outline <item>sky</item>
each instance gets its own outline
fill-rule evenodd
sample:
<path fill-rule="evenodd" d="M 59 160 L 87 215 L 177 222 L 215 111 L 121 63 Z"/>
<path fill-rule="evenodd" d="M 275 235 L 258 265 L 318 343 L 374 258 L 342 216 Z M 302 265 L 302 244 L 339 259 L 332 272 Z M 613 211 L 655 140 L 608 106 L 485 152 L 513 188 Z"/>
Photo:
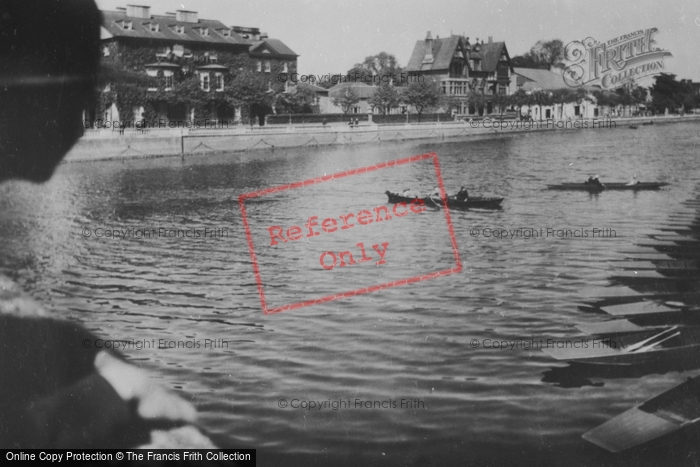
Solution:
<path fill-rule="evenodd" d="M 366 57 L 383 51 L 394 55 L 402 67 L 407 64 L 416 41 L 424 39 L 429 30 L 434 37 L 444 37 L 454 33 L 485 40 L 491 35 L 494 41 L 504 41 L 511 57 L 525 53 L 539 40 L 561 39 L 564 43 L 591 37 L 599 41 L 606 41 L 624 34 L 652 27 L 658 28 L 655 38 L 658 47 L 670 51 L 674 57 L 665 60 L 668 71 L 682 78 L 700 81 L 700 0 L 475 0 L 385 0 L 379 1 L 357 0 L 165 0 L 95 0 L 100 9 L 113 10 L 128 3 L 151 6 L 151 14 L 162 14 L 180 9 L 199 11 L 200 18 L 221 20 L 226 25 L 258 27 L 272 38 L 280 39 L 298 54 L 298 71 L 302 74 L 331 74 L 344 73 Z"/>

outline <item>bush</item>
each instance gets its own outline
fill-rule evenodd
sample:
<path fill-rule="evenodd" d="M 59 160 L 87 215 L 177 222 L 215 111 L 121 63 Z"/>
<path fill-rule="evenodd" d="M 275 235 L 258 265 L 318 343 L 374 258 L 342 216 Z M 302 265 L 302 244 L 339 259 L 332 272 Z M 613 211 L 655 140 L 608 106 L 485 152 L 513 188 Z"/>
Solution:
<path fill-rule="evenodd" d="M 328 123 L 336 123 L 341 122 L 345 123 L 356 119 L 363 123 L 369 120 L 367 114 L 344 114 L 340 113 L 338 114 L 291 114 L 291 120 L 292 124 L 322 124 L 324 120 Z M 267 124 L 289 124 L 290 120 L 290 114 L 278 114 L 276 115 L 267 115 Z"/>

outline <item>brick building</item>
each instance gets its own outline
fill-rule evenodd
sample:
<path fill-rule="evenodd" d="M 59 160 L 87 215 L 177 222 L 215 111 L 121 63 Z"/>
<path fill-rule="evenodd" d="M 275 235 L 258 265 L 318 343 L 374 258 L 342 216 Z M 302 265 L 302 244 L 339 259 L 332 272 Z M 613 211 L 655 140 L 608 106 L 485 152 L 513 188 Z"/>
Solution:
<path fill-rule="evenodd" d="M 103 69 L 98 106 L 91 117 L 114 121 L 204 121 L 232 123 L 257 117 L 261 123 L 265 115 L 272 112 L 274 94 L 286 91 L 286 82 L 278 81 L 278 73 L 296 73 L 297 55 L 280 40 L 269 38 L 257 28 L 228 26 L 217 20 L 200 19 L 197 12 L 181 10 L 163 15 L 152 15 L 148 6 L 129 5 L 116 11 L 102 11 L 103 17 L 102 35 Z"/>

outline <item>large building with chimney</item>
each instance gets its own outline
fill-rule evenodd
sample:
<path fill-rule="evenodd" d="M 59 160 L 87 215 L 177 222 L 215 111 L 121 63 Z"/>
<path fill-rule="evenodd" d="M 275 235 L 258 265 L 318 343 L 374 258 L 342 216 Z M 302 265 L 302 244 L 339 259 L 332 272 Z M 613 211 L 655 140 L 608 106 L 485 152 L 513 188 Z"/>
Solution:
<path fill-rule="evenodd" d="M 499 100 L 494 96 L 503 96 L 511 94 L 514 90 L 513 70 L 505 42 L 494 42 L 490 36 L 487 42 L 476 40 L 472 45 L 468 37 L 453 35 L 446 38 L 432 37 L 429 31 L 426 38 L 417 42 L 406 69 L 410 73 L 416 73 L 440 82 L 443 94 L 454 97 L 461 102 L 460 114 L 473 115 L 483 115 L 495 112 L 495 103 Z"/>
<path fill-rule="evenodd" d="M 92 118 L 110 121 L 208 121 L 213 122 L 264 121 L 264 115 L 272 112 L 271 104 L 262 99 L 257 103 L 251 94 L 271 95 L 286 90 L 286 83 L 278 79 L 279 73 L 296 73 L 298 56 L 280 40 L 270 38 L 257 28 L 229 26 L 217 20 L 201 19 L 196 11 L 181 10 L 163 15 L 152 15 L 149 6 L 128 5 L 115 11 L 103 11 L 103 24 L 101 33 L 103 74 L 98 105 Z M 240 85 L 243 76 L 247 77 L 246 88 Z"/>

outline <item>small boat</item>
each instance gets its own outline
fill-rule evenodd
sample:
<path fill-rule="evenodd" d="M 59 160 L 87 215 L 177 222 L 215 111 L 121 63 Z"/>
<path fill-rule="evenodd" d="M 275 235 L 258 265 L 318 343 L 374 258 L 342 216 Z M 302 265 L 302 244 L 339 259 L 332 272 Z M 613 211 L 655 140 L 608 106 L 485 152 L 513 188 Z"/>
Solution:
<path fill-rule="evenodd" d="M 650 122 L 645 122 L 641 124 L 644 126 L 652 125 L 655 123 L 652 121 L 648 121 Z"/>
<path fill-rule="evenodd" d="M 631 129 L 636 129 L 634 130 L 638 129 L 638 126 L 636 125 L 629 125 L 630 130 Z"/>
<path fill-rule="evenodd" d="M 651 337 L 640 339 L 638 332 L 631 335 L 625 335 L 615 338 L 584 341 L 572 341 L 570 346 L 567 342 L 557 342 L 557 346 L 541 348 L 543 352 L 556 359 L 578 364 L 621 366 L 652 364 L 658 365 L 664 362 L 676 364 L 683 361 L 696 362 L 700 354 L 700 326 L 674 326 L 657 333 L 653 331 Z"/>
<path fill-rule="evenodd" d="M 620 452 L 639 445 L 684 428 L 700 421 L 700 377 L 690 378 L 685 382 L 613 418 L 582 435 L 584 439 L 612 452 Z"/>
<path fill-rule="evenodd" d="M 638 182 L 634 184 L 622 183 L 605 183 L 600 185 L 596 184 L 578 183 L 565 183 L 557 185 L 548 185 L 547 188 L 551 190 L 588 191 L 591 192 L 596 192 L 612 190 L 630 190 L 634 191 L 645 190 L 657 190 L 670 184 L 663 182 Z"/>
<path fill-rule="evenodd" d="M 453 195 L 447 197 L 447 204 L 450 209 L 502 209 L 501 204 L 505 198 L 487 197 L 470 197 L 465 201 L 459 200 Z M 442 200 L 438 197 L 433 197 L 429 196 L 423 197 L 414 197 L 404 196 L 400 194 L 386 191 L 389 203 L 402 203 L 400 202 L 410 203 L 416 199 L 421 199 L 427 206 L 438 207 L 442 207 Z"/>

